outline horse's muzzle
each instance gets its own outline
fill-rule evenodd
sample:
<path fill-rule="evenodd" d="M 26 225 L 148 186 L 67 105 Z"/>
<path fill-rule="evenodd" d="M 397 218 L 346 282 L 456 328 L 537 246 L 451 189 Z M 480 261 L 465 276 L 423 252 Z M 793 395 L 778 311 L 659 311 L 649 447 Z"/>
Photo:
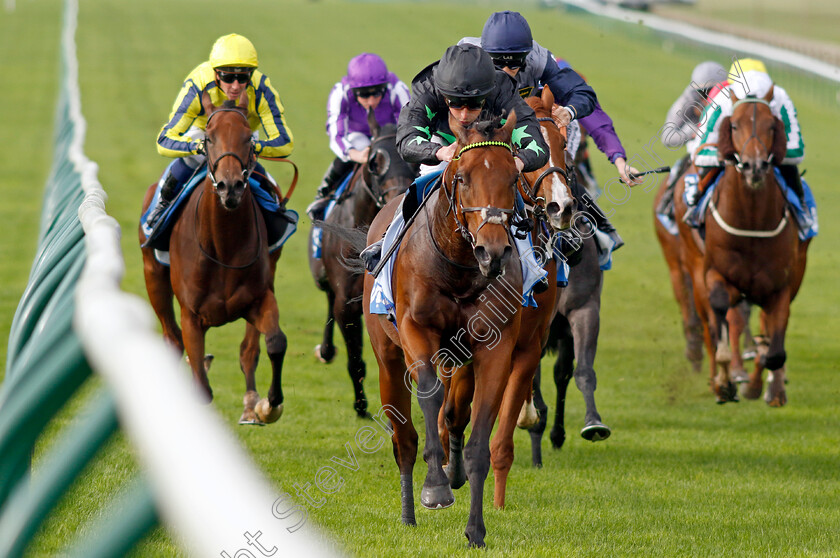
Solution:
<path fill-rule="evenodd" d="M 559 202 L 551 201 L 546 207 L 546 214 L 549 220 L 551 227 L 556 230 L 564 230 L 570 228 L 574 205 L 574 200 L 570 199 L 564 199 Z"/>
<path fill-rule="evenodd" d="M 486 277 L 492 279 L 504 275 L 506 267 L 512 255 L 512 249 L 510 245 L 506 245 L 489 249 L 482 245 L 477 245 L 474 249 L 474 254 L 479 265 L 480 272 Z"/>

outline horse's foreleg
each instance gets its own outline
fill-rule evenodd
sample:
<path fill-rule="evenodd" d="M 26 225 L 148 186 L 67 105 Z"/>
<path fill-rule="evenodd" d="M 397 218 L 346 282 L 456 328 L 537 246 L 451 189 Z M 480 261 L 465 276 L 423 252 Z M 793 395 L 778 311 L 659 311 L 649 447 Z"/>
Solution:
<path fill-rule="evenodd" d="M 744 331 L 749 329 L 747 321 L 748 302 L 742 301 L 728 310 L 726 318 L 729 325 L 729 337 L 728 341 L 731 348 L 731 358 L 730 373 L 732 380 L 737 383 L 743 383 L 749 380 L 744 368 L 743 356 L 741 352 L 741 337 Z"/>
<path fill-rule="evenodd" d="M 719 273 L 713 269 L 709 269 L 706 273 L 706 283 L 709 287 L 709 302 L 713 315 L 713 326 L 710 330 L 713 346 L 716 347 L 714 358 L 718 372 L 714 380 L 714 389 L 717 399 L 717 403 L 721 404 L 732 401 L 738 402 L 737 387 L 730 376 L 729 370 L 732 359 L 729 330 L 727 315 L 737 293 L 733 293 Z"/>
<path fill-rule="evenodd" d="M 786 358 L 785 343 L 786 329 L 788 324 L 790 309 L 790 289 L 786 288 L 775 295 L 764 308 L 767 335 L 769 336 L 769 346 L 766 353 L 762 358 L 761 363 L 768 371 L 768 384 L 764 399 L 771 406 L 777 407 L 785 405 L 787 401 L 784 383 Z M 751 376 L 749 386 L 754 393 L 757 387 L 759 394 L 761 389 L 761 373 Z"/>
<path fill-rule="evenodd" d="M 548 409 L 543 397 L 541 390 L 541 365 L 538 363 L 533 380 L 533 399 L 538 415 L 538 421 L 529 430 L 531 440 L 532 456 L 532 465 L 538 468 L 542 467 L 541 441 L 547 424 L 547 413 Z"/>
<path fill-rule="evenodd" d="M 182 308 L 181 315 L 181 321 L 183 329 L 183 338 L 186 351 L 189 362 L 195 381 L 201 392 L 202 396 L 206 397 L 207 402 L 212 401 L 213 397 L 212 390 L 210 386 L 205 367 L 205 339 L 206 329 L 201 325 L 199 317 L 187 309 Z"/>
<path fill-rule="evenodd" d="M 259 400 L 255 379 L 255 372 L 258 363 L 260 350 L 260 332 L 251 323 L 247 323 L 245 335 L 240 346 L 240 367 L 245 378 L 246 388 L 246 393 L 243 399 L 244 408 L 241 416 L 239 420 L 239 424 L 262 424 L 255 412 L 255 407 Z"/>
<path fill-rule="evenodd" d="M 514 459 L 514 448 L 513 435 L 520 412 L 533 388 L 533 376 L 540 359 L 540 341 L 537 337 L 531 345 L 516 349 L 513 356 L 512 371 L 504 392 L 499 413 L 499 424 L 491 444 L 491 461 L 494 472 L 495 485 L 494 494 L 494 505 L 498 508 L 504 508 L 505 502 L 506 482 Z"/>
<path fill-rule="evenodd" d="M 574 375 L 576 385 L 583 395 L 586 408 L 584 426 L 580 433 L 583 438 L 594 442 L 604 440 L 610 436 L 611 432 L 610 428 L 602 423 L 595 402 L 594 393 L 597 387 L 597 377 L 594 368 L 600 325 L 600 302 L 596 300 L 591 300 L 581 308 L 573 310 L 569 317 L 574 343 L 574 349 L 576 360 Z"/>
<path fill-rule="evenodd" d="M 453 489 L 461 488 L 466 481 L 466 474 L 463 461 L 464 431 L 470 419 L 470 407 L 474 392 L 475 380 L 472 368 L 468 366 L 457 368 L 449 379 L 446 401 L 441 413 L 444 418 L 444 431 L 440 437 L 443 447 L 448 449 L 448 463 L 445 469 L 446 474 Z"/>
<path fill-rule="evenodd" d="M 315 347 L 315 355 L 322 363 L 331 363 L 336 354 L 333 338 L 334 328 L 334 309 L 336 297 L 335 293 L 328 287 L 326 291 L 327 299 L 327 317 L 323 332 L 322 342 Z"/>
<path fill-rule="evenodd" d="M 553 448 L 561 449 L 566 439 L 565 426 L 565 407 L 568 385 L 573 376 L 574 368 L 574 347 L 571 333 L 568 328 L 558 341 L 558 353 L 553 372 L 556 389 L 556 404 L 554 425 L 550 433 L 550 438 Z M 559 316 L 555 319 L 566 320 L 564 316 Z"/>
<path fill-rule="evenodd" d="M 279 314 L 275 297 L 273 291 L 267 290 L 257 310 L 249 315 L 248 320 L 261 333 L 265 336 L 266 351 L 272 366 L 272 379 L 267 397 L 258 402 L 255 409 L 258 418 L 265 423 L 272 423 L 277 421 L 283 413 L 282 369 L 287 346 L 287 339 L 279 325 Z"/>
<path fill-rule="evenodd" d="M 359 417 L 363 418 L 368 416 L 367 410 L 368 404 L 363 385 L 366 374 L 366 367 L 362 356 L 363 346 L 363 334 L 362 311 L 361 302 L 348 303 L 346 297 L 337 297 L 333 313 L 344 339 L 347 352 L 347 362 L 348 372 L 353 386 L 354 396 L 354 409 Z"/>
<path fill-rule="evenodd" d="M 169 268 L 158 263 L 154 258 L 153 249 L 143 249 L 144 271 L 145 281 L 150 303 L 160 322 L 162 327 L 164 339 L 182 355 L 185 349 L 181 330 L 176 320 L 173 303 L 174 292 L 171 285 Z"/>

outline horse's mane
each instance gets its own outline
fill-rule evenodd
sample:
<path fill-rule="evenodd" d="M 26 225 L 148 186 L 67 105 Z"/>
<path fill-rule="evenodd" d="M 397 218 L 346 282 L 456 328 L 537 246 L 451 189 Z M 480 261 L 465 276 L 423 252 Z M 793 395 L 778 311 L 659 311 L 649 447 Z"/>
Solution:
<path fill-rule="evenodd" d="M 384 124 L 380 129 L 378 136 L 382 136 L 394 134 L 396 133 L 397 128 L 396 124 L 392 123 Z"/>
<path fill-rule="evenodd" d="M 492 137 L 495 130 L 501 127 L 501 121 L 504 115 L 500 115 L 486 120 L 477 120 L 470 124 L 467 128 L 478 132 L 488 139 Z"/>

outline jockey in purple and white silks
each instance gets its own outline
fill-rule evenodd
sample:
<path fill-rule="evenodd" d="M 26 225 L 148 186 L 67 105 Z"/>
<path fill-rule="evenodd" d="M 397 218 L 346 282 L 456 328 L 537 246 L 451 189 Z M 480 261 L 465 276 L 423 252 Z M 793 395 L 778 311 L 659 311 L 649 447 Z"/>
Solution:
<path fill-rule="evenodd" d="M 366 163 L 372 136 L 367 119 L 367 110 L 372 107 L 379 126 L 397 123 L 401 108 L 408 103 L 410 96 L 408 87 L 393 73 L 388 71 L 386 64 L 377 54 L 362 53 L 349 61 L 347 74 L 331 88 L 327 103 L 327 118 L 326 127 L 330 148 L 336 156 L 325 174 L 314 201 L 306 210 L 310 217 L 316 217 L 329 202 L 336 187 L 356 163 Z"/>

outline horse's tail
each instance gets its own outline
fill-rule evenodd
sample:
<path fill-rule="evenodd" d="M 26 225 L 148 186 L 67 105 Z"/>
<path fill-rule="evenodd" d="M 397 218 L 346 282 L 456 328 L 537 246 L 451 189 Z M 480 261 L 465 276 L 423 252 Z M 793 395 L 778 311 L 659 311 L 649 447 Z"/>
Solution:
<path fill-rule="evenodd" d="M 332 224 L 319 220 L 314 220 L 313 225 L 342 239 L 350 245 L 350 250 L 342 253 L 339 259 L 339 263 L 347 270 L 354 274 L 363 274 L 366 270 L 362 259 L 359 254 L 367 247 L 367 226 L 352 228 L 343 227 L 339 225 Z"/>

